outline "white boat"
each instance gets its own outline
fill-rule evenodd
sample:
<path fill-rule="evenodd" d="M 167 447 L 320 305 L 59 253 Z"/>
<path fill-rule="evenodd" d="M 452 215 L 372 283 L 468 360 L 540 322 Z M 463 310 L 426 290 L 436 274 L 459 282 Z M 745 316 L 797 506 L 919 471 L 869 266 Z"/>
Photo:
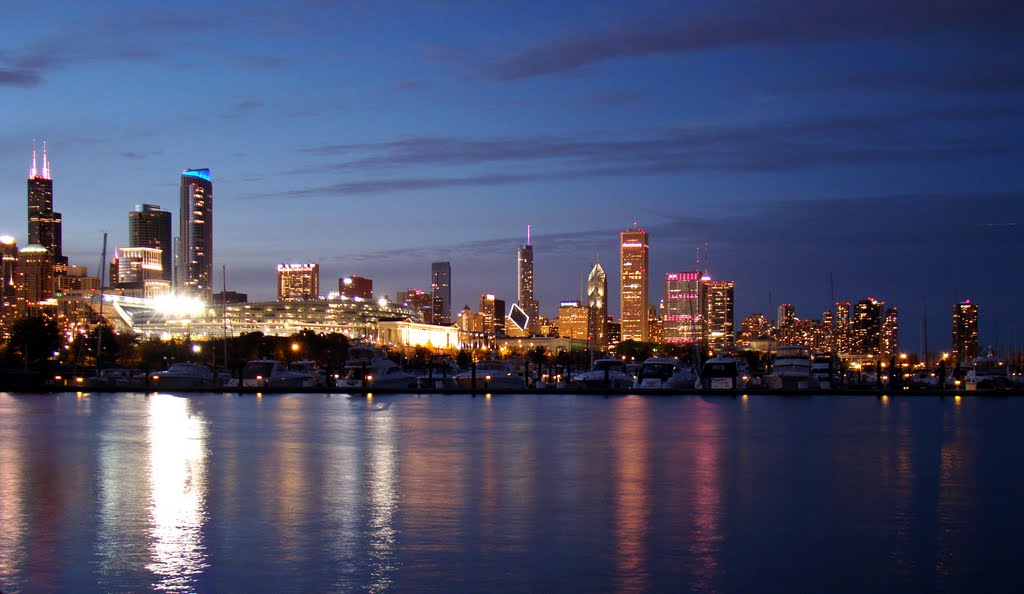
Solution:
<path fill-rule="evenodd" d="M 993 355 L 974 358 L 969 372 L 966 377 L 965 384 L 967 390 L 988 389 L 1002 390 L 1012 386 L 1008 365 L 1004 359 Z"/>
<path fill-rule="evenodd" d="M 212 371 L 207 366 L 195 363 L 183 362 L 172 364 L 167 370 L 150 374 L 150 384 L 153 389 L 160 390 L 186 390 L 216 387 L 216 379 Z"/>
<path fill-rule="evenodd" d="M 747 378 L 744 372 L 745 365 L 738 359 L 722 355 L 717 355 L 706 360 L 702 368 L 701 377 L 701 383 L 705 389 L 714 390 L 734 390 L 746 387 Z"/>
<path fill-rule="evenodd" d="M 242 387 L 282 388 L 295 388 L 310 387 L 312 383 L 309 375 L 304 373 L 291 371 L 279 361 L 271 359 L 249 361 L 242 370 Z"/>
<path fill-rule="evenodd" d="M 813 356 L 811 366 L 811 375 L 818 383 L 818 387 L 827 389 L 832 386 L 833 380 L 836 376 L 839 368 L 839 358 L 830 353 L 818 353 Z"/>
<path fill-rule="evenodd" d="M 417 377 L 402 370 L 397 364 L 390 360 L 382 350 L 369 346 L 354 346 L 349 349 L 347 361 L 341 376 L 335 385 L 345 388 L 356 388 L 415 389 L 417 385 Z"/>
<path fill-rule="evenodd" d="M 797 345 L 779 347 L 773 358 L 772 369 L 766 380 L 768 387 L 775 389 L 810 389 L 813 380 L 812 369 L 812 359 L 809 347 Z"/>
<path fill-rule="evenodd" d="M 317 366 L 315 361 L 310 360 L 302 360 L 293 362 L 288 365 L 288 369 L 293 372 L 302 374 L 309 377 L 305 384 L 306 386 L 315 387 L 321 387 L 326 385 L 326 372 Z"/>
<path fill-rule="evenodd" d="M 526 388 L 526 382 L 522 375 L 518 374 L 514 366 L 506 361 L 495 359 L 488 359 L 476 362 L 475 379 L 475 389 L 522 389 Z M 474 371 L 471 369 L 458 374 L 455 379 L 459 387 L 466 388 L 473 388 Z"/>
<path fill-rule="evenodd" d="M 590 370 L 576 374 L 571 381 L 576 384 L 581 384 L 587 388 L 600 388 L 619 389 L 633 387 L 633 377 L 629 374 L 625 362 L 616 358 L 597 359 Z"/>
<path fill-rule="evenodd" d="M 696 375 L 692 368 L 686 367 L 676 358 L 666 357 L 653 357 L 645 360 L 640 369 L 634 387 L 643 389 L 670 390 L 690 389 L 695 387 Z"/>

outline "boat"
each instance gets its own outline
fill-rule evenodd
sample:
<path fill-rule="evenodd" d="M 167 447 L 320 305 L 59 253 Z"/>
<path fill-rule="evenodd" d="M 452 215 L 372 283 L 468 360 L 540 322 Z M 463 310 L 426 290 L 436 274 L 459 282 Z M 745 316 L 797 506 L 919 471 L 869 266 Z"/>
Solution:
<path fill-rule="evenodd" d="M 970 391 L 977 390 L 1003 390 L 1012 386 L 1009 369 L 1005 360 L 995 355 L 988 355 L 974 358 L 971 363 L 971 367 L 966 376 L 965 383 L 966 389 Z"/>
<path fill-rule="evenodd" d="M 616 358 L 597 359 L 591 369 L 577 374 L 571 379 L 571 383 L 582 385 L 585 388 L 594 388 L 617 389 L 630 388 L 633 384 L 633 378 L 629 373 L 625 362 Z"/>
<path fill-rule="evenodd" d="M 663 390 L 678 390 L 695 388 L 696 375 L 692 369 L 683 365 L 678 359 L 670 357 L 652 357 L 645 360 L 639 370 L 634 387 L 642 389 Z"/>
<path fill-rule="evenodd" d="M 457 387 L 455 378 L 460 371 L 458 367 L 450 357 L 443 357 L 430 361 L 428 369 L 425 373 L 421 373 L 418 377 L 418 386 L 421 388 L 438 389 L 449 389 Z"/>
<path fill-rule="evenodd" d="M 242 370 L 242 387 L 280 388 L 299 388 L 312 386 L 312 378 L 307 374 L 291 371 L 279 361 L 272 359 L 262 359 L 248 362 Z"/>
<path fill-rule="evenodd" d="M 509 362 L 497 359 L 487 359 L 475 363 L 475 372 L 471 369 L 458 374 L 455 378 L 457 385 L 462 388 L 491 389 L 525 389 L 526 381 L 523 376 L 517 373 L 515 367 Z"/>
<path fill-rule="evenodd" d="M 722 355 L 715 355 L 704 362 L 700 376 L 704 389 L 713 390 L 734 390 L 746 387 L 747 377 L 743 370 L 745 366 L 742 361 L 735 358 Z"/>
<path fill-rule="evenodd" d="M 162 390 L 186 390 L 210 388 L 217 387 L 216 379 L 209 367 L 201 364 L 187 362 L 173 363 L 167 370 L 150 374 L 150 384 L 153 389 Z"/>
<path fill-rule="evenodd" d="M 839 369 L 839 359 L 833 353 L 817 353 L 813 355 L 811 365 L 811 375 L 817 382 L 820 388 L 827 389 L 831 387 Z"/>
<path fill-rule="evenodd" d="M 348 350 L 348 359 L 336 386 L 346 388 L 364 388 L 371 389 L 375 388 L 392 389 L 415 389 L 418 381 L 415 376 L 402 370 L 395 362 L 391 361 L 381 349 L 370 346 L 354 346 Z"/>
<path fill-rule="evenodd" d="M 776 389 L 807 389 L 811 386 L 813 378 L 812 373 L 812 359 L 809 347 L 799 345 L 779 346 L 773 360 L 772 369 L 767 379 L 768 387 Z"/>
<path fill-rule="evenodd" d="M 312 387 L 322 387 L 326 385 L 326 372 L 317 366 L 316 362 L 309 360 L 301 360 L 292 362 L 288 365 L 288 369 L 293 372 L 304 374 L 309 378 L 305 385 Z"/>

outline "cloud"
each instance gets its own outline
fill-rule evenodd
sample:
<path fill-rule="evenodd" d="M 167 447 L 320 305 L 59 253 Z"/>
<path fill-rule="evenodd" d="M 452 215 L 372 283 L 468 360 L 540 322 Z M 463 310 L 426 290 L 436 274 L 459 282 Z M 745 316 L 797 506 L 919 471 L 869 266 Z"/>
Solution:
<path fill-rule="evenodd" d="M 779 172 L 826 166 L 843 166 L 873 163 L 923 162 L 1021 154 L 1024 144 L 1006 123 L 1019 121 L 1024 112 L 1020 107 L 990 107 L 941 109 L 866 115 L 838 115 L 787 121 L 661 129 L 634 136 L 534 136 L 479 138 L 436 136 L 411 137 L 379 142 L 320 145 L 301 149 L 306 155 L 343 158 L 339 161 L 305 167 L 287 174 L 334 173 L 357 177 L 318 187 L 296 190 L 298 196 L 368 194 L 450 187 L 493 186 L 544 180 L 675 174 L 698 171 L 733 172 Z M 502 167 L 505 171 L 478 171 L 479 167 Z M 429 170 L 430 175 L 411 174 L 418 168 Z M 964 135 L 963 126 L 972 127 L 972 134 Z M 402 172 L 401 176 L 387 175 L 391 172 Z"/>
<path fill-rule="evenodd" d="M 239 118 L 248 113 L 258 109 L 264 106 L 263 101 L 255 98 L 250 98 L 234 103 L 228 111 L 220 114 L 219 117 L 222 119 L 234 119 Z"/>
<path fill-rule="evenodd" d="M 840 0 L 821 0 L 816 2 L 755 0 L 712 4 L 714 8 L 703 13 L 675 11 L 655 19 L 619 25 L 603 30 L 554 38 L 481 66 L 478 74 L 486 79 L 503 82 L 571 72 L 611 60 L 662 54 L 682 54 L 735 47 L 772 46 L 878 38 L 895 38 L 951 30 L 959 34 L 1020 34 L 1022 14 L 1020 4 L 1014 0 L 994 0 L 987 2 L 963 0 L 866 0 L 859 2 Z"/>
<path fill-rule="evenodd" d="M 235 58 L 236 63 L 244 67 L 259 69 L 276 69 L 285 67 L 288 63 L 287 59 L 281 57 L 252 55 L 242 55 Z"/>
<path fill-rule="evenodd" d="M 33 87 L 38 85 L 42 82 L 42 78 L 38 72 L 30 69 L 10 69 L 0 68 L 0 86 L 29 87 Z"/>
<path fill-rule="evenodd" d="M 163 154 L 164 151 L 156 150 L 154 151 L 124 151 L 118 154 L 123 158 L 131 160 L 143 160 L 150 157 Z"/>

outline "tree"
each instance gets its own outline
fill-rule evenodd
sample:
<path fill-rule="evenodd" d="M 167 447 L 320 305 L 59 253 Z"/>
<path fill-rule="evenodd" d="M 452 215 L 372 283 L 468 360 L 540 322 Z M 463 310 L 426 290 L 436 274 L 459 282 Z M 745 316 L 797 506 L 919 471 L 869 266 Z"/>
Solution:
<path fill-rule="evenodd" d="M 6 356 L 8 361 L 21 363 L 26 367 L 46 362 L 61 348 L 61 337 L 59 329 L 55 322 L 38 317 L 28 317 L 17 321 L 12 325 L 10 338 L 7 345 Z"/>

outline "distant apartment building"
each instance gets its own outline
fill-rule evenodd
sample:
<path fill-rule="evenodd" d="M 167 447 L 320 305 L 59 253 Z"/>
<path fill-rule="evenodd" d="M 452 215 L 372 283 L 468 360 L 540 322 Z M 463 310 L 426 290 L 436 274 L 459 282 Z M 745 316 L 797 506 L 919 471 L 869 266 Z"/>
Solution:
<path fill-rule="evenodd" d="M 953 305 L 952 314 L 952 338 L 951 355 L 954 363 L 960 363 L 969 362 L 979 355 L 979 336 L 978 329 L 979 309 L 978 304 L 969 300 Z"/>
<path fill-rule="evenodd" d="M 700 303 L 701 275 L 699 271 L 685 271 L 666 274 L 664 284 L 663 309 L 664 313 L 662 331 L 664 342 L 672 344 L 692 344 L 701 340 L 703 322 Z"/>
<path fill-rule="evenodd" d="M 277 266 L 277 300 L 304 300 L 317 299 L 320 295 L 320 272 L 319 265 L 315 263 L 282 263 Z"/>
<path fill-rule="evenodd" d="M 373 281 L 371 279 L 353 275 L 339 278 L 339 292 L 341 296 L 350 299 L 373 300 Z"/>

